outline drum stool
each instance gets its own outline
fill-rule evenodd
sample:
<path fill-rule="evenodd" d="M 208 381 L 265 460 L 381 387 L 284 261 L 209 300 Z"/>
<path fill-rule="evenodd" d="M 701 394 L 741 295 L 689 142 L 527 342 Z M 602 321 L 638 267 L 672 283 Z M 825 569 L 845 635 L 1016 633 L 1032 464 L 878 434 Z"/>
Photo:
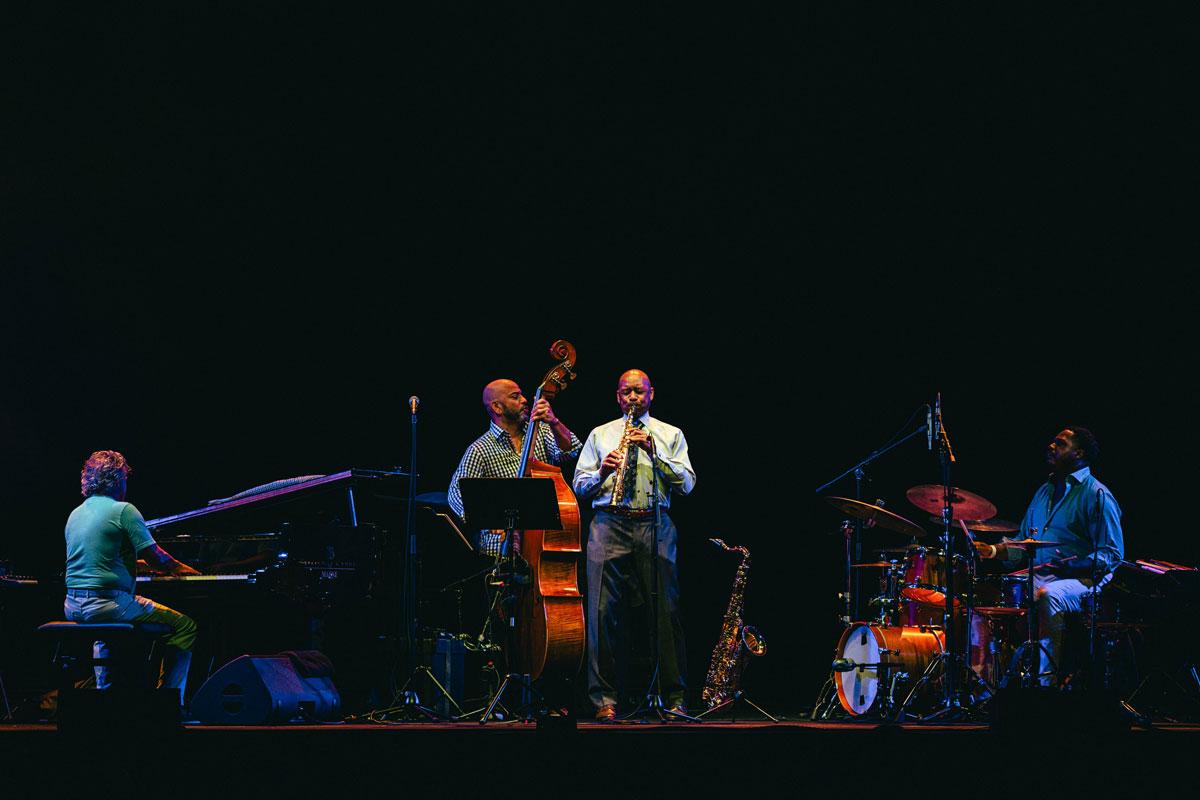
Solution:
<path fill-rule="evenodd" d="M 69 689 L 73 687 L 72 675 L 77 664 L 83 663 L 89 666 L 109 666 L 113 686 L 153 687 L 158 674 L 150 675 L 149 665 L 154 661 L 154 639 L 170 632 L 170 626 L 157 623 L 118 622 L 98 623 L 80 623 L 65 621 L 52 621 L 39 626 L 38 632 L 54 641 L 56 648 L 51 662 L 58 666 L 58 689 Z M 109 652 L 109 658 L 95 658 L 92 654 L 92 643 L 97 640 L 106 642 Z M 139 657 L 148 640 L 149 644 L 148 654 L 144 660 Z M 81 647 L 87 655 L 82 657 L 77 654 Z"/>

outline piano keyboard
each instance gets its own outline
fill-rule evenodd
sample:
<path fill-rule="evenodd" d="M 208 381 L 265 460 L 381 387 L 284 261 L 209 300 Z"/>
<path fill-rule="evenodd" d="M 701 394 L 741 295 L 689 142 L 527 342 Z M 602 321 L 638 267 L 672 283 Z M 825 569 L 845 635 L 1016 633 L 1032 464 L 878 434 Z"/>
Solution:
<path fill-rule="evenodd" d="M 167 575 L 163 576 L 139 575 L 135 578 L 138 583 L 168 583 L 191 582 L 234 581 L 246 582 L 252 575 L 246 574 L 208 574 L 204 575 Z"/>

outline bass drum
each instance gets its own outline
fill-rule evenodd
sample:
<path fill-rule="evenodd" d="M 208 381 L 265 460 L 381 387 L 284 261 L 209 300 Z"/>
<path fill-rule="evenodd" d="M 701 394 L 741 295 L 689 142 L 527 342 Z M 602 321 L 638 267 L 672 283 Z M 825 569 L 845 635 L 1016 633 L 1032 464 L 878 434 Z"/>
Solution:
<path fill-rule="evenodd" d="M 901 702 L 905 696 L 887 697 L 894 687 L 909 687 L 916 681 L 936 654 L 942 650 L 942 635 L 939 629 L 912 626 L 888 627 L 867 623 L 858 623 L 844 631 L 839 641 L 835 658 L 852 660 L 858 664 L 885 665 L 856 668 L 836 674 L 834 679 L 840 704 L 851 716 L 860 716 L 879 710 L 886 698 L 895 703 Z"/>

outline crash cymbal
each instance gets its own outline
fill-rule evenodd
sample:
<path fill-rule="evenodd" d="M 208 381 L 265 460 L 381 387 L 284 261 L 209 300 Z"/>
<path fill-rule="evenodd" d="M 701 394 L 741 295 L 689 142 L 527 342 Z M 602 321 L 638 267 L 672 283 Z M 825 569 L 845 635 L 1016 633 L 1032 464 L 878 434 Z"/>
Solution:
<path fill-rule="evenodd" d="M 989 520 L 997 514 L 996 506 L 981 496 L 957 487 L 952 487 L 951 504 L 955 519 L 974 520 Z M 940 485 L 918 485 L 907 490 L 906 496 L 913 505 L 931 514 L 939 514 L 943 511 L 944 487 Z"/>
<path fill-rule="evenodd" d="M 875 522 L 875 527 L 882 528 L 913 537 L 922 537 L 926 535 L 925 530 L 913 522 L 879 506 L 848 498 L 834 496 L 830 496 L 825 498 L 829 503 L 844 513 L 856 518 Z"/>
<path fill-rule="evenodd" d="M 856 564 L 850 564 L 851 568 L 884 568 L 892 566 L 892 562 L 884 561 L 878 561 L 880 562 L 875 562 Z"/>
<path fill-rule="evenodd" d="M 967 528 L 973 532 L 990 533 L 1009 533 L 1016 532 L 1019 528 L 1018 524 L 1004 520 L 996 519 L 991 519 L 987 520 L 965 520 L 963 521 Z M 940 525 L 942 521 L 940 515 L 936 516 L 930 515 L 929 520 L 934 523 Z"/>

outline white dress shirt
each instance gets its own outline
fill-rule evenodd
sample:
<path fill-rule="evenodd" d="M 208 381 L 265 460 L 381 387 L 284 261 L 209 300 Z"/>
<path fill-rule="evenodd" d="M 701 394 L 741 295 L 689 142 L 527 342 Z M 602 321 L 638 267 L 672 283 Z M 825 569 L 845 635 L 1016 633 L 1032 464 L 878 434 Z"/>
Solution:
<path fill-rule="evenodd" d="M 678 428 L 644 414 L 638 420 L 648 431 L 655 444 L 656 456 L 654 460 L 658 470 L 659 504 L 662 509 L 669 508 L 671 490 L 687 495 L 695 485 L 696 477 L 688 456 L 688 448 L 683 432 Z M 622 417 L 593 429 L 586 440 L 576 466 L 573 482 L 574 492 L 580 500 L 592 499 L 593 508 L 611 505 L 615 472 L 600 480 L 600 468 L 605 455 L 619 447 L 624 433 L 626 419 Z M 653 480 L 650 455 L 638 447 L 637 480 L 634 495 L 623 504 L 632 509 L 647 509 L 651 507 L 650 493 Z"/>

